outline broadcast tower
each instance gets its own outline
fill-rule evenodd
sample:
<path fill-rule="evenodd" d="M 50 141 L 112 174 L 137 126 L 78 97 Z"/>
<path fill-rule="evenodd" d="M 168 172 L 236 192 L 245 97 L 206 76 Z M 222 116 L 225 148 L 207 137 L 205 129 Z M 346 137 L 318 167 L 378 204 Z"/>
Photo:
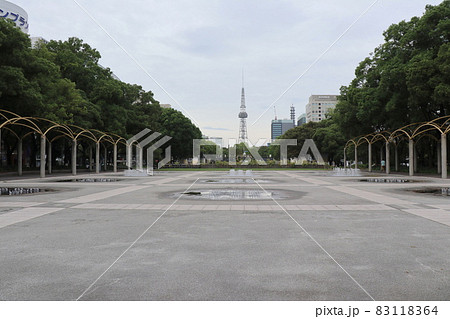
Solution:
<path fill-rule="evenodd" d="M 248 115 L 246 111 L 245 101 L 244 84 L 242 83 L 241 104 L 240 108 L 240 112 L 238 116 L 240 120 L 239 130 L 239 134 L 238 143 L 247 143 L 248 139 L 247 130 L 247 125 L 246 120 L 248 116 Z"/>

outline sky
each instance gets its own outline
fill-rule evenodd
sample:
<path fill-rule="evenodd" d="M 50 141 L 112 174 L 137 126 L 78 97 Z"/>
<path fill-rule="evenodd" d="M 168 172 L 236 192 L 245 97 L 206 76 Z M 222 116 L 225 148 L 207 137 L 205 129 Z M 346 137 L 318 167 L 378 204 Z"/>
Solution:
<path fill-rule="evenodd" d="M 253 143 L 262 138 L 270 139 L 270 125 L 274 115 L 274 104 L 279 119 L 289 118 L 289 107 L 294 104 L 297 118 L 304 111 L 310 95 L 339 94 L 340 87 L 349 84 L 354 77 L 354 71 L 358 64 L 383 42 L 383 32 L 392 24 L 424 14 L 426 4 L 437 5 L 442 0 L 258 0 L 123 0 L 70 0 L 10 0 L 27 11 L 31 36 L 40 36 L 48 40 L 66 40 L 70 37 L 79 37 L 102 54 L 100 64 L 111 69 L 122 81 L 141 85 L 146 90 L 150 90 L 161 104 L 170 104 L 192 120 L 208 137 L 238 138 L 240 100 L 243 70 L 246 96 L 248 136 Z"/>

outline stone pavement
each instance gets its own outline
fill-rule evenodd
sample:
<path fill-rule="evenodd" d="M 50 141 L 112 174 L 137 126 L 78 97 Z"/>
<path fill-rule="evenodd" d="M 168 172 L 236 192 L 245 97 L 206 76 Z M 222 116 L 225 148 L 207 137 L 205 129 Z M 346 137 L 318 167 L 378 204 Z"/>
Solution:
<path fill-rule="evenodd" d="M 67 177 L 0 181 L 0 187 L 37 187 L 55 190 L 32 195 L 0 196 L 0 300 L 450 300 L 450 197 L 408 192 L 404 189 L 424 187 L 450 187 L 449 181 L 423 177 L 413 177 L 421 183 L 376 183 L 360 182 L 361 177 L 335 177 L 326 172 L 285 170 L 281 171 L 255 171 L 252 176 L 228 176 L 228 172 L 159 172 L 155 176 L 140 178 L 108 174 L 120 180 L 108 183 L 57 182 Z M 206 196 L 208 192 L 228 195 L 211 199 Z M 232 196 L 244 193 L 252 196 L 238 199 Z M 270 197 L 252 198 L 259 194 L 270 194 Z"/>

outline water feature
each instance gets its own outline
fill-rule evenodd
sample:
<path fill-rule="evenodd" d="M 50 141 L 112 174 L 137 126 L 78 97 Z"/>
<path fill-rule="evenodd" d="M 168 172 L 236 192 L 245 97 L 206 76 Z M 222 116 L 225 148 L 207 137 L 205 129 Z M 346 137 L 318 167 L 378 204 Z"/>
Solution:
<path fill-rule="evenodd" d="M 424 188 L 408 189 L 407 190 L 407 191 L 416 193 L 427 194 L 435 195 L 440 196 L 446 196 L 444 197 L 450 196 L 450 187 L 422 187 Z"/>
<path fill-rule="evenodd" d="M 195 190 L 181 193 L 183 199 L 192 199 L 197 200 L 201 199 L 206 200 L 231 200 L 235 201 L 244 200 L 271 200 L 272 198 L 279 199 L 285 199 L 289 197 L 286 191 L 271 190 L 263 191 L 265 190 L 245 189 L 203 189 L 199 190 Z M 176 193 L 171 195 L 174 197 L 179 197 L 180 193 Z"/>
<path fill-rule="evenodd" d="M 248 170 L 244 171 L 245 170 L 240 170 L 230 169 L 229 174 L 229 176 L 253 176 L 253 174 L 252 170 Z"/>
<path fill-rule="evenodd" d="M 419 182 L 413 180 L 398 178 L 366 178 L 368 179 L 364 179 L 358 180 L 362 182 L 379 183 L 402 183 Z"/>
<path fill-rule="evenodd" d="M 335 167 L 332 172 L 331 175 L 334 176 L 340 176 L 338 177 L 348 176 L 353 177 L 358 176 L 362 176 L 360 169 L 346 168 Z"/>
<path fill-rule="evenodd" d="M 58 180 L 58 182 L 74 182 L 91 183 L 112 182 L 115 182 L 120 180 L 121 179 L 111 178 L 80 178 L 78 179 L 72 179 Z"/>
<path fill-rule="evenodd" d="M 12 196 L 19 195 L 33 194 L 46 191 L 40 188 L 33 188 L 15 187 L 0 187 L 0 195 Z"/>
<path fill-rule="evenodd" d="M 200 181 L 201 183 L 218 184 L 249 184 L 264 183 L 268 183 L 271 181 L 267 180 L 248 178 L 225 178 L 223 179 L 208 179 Z"/>

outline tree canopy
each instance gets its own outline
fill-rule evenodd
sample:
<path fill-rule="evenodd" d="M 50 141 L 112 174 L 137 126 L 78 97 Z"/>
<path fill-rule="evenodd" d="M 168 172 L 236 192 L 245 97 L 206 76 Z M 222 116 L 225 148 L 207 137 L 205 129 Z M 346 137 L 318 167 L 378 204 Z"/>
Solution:
<path fill-rule="evenodd" d="M 66 41 L 51 41 L 47 43 L 41 42 L 32 49 L 30 38 L 16 27 L 13 22 L 0 18 L 0 108 L 25 116 L 46 118 L 59 123 L 73 124 L 83 127 L 117 134 L 127 138 L 132 136 L 146 128 L 172 136 L 172 155 L 177 158 L 187 157 L 192 151 L 192 138 L 201 138 L 201 131 L 180 112 L 170 109 L 162 109 L 151 91 L 145 91 L 140 85 L 125 83 L 117 79 L 110 69 L 98 64 L 102 54 L 79 38 L 70 38 Z"/>
<path fill-rule="evenodd" d="M 287 131 L 281 136 L 278 138 L 283 139 L 297 139 L 297 145 L 288 147 L 288 158 L 297 158 L 306 139 L 312 139 L 315 143 L 325 161 L 338 161 L 342 153 L 342 145 L 345 144 L 345 139 L 338 126 L 338 125 L 330 120 L 324 120 L 320 122 L 310 122 L 296 127 Z M 278 160 L 279 158 L 279 149 L 275 147 L 275 155 Z"/>
<path fill-rule="evenodd" d="M 446 0 L 436 6 L 428 5 L 423 17 L 415 17 L 410 20 L 391 25 L 383 34 L 385 42 L 376 48 L 372 54 L 360 63 L 355 72 L 355 77 L 349 86 L 342 86 L 340 100 L 332 117 L 347 137 L 351 137 L 378 131 L 395 129 L 416 122 L 428 121 L 437 117 L 450 114 L 450 54 L 450 0 Z"/>

